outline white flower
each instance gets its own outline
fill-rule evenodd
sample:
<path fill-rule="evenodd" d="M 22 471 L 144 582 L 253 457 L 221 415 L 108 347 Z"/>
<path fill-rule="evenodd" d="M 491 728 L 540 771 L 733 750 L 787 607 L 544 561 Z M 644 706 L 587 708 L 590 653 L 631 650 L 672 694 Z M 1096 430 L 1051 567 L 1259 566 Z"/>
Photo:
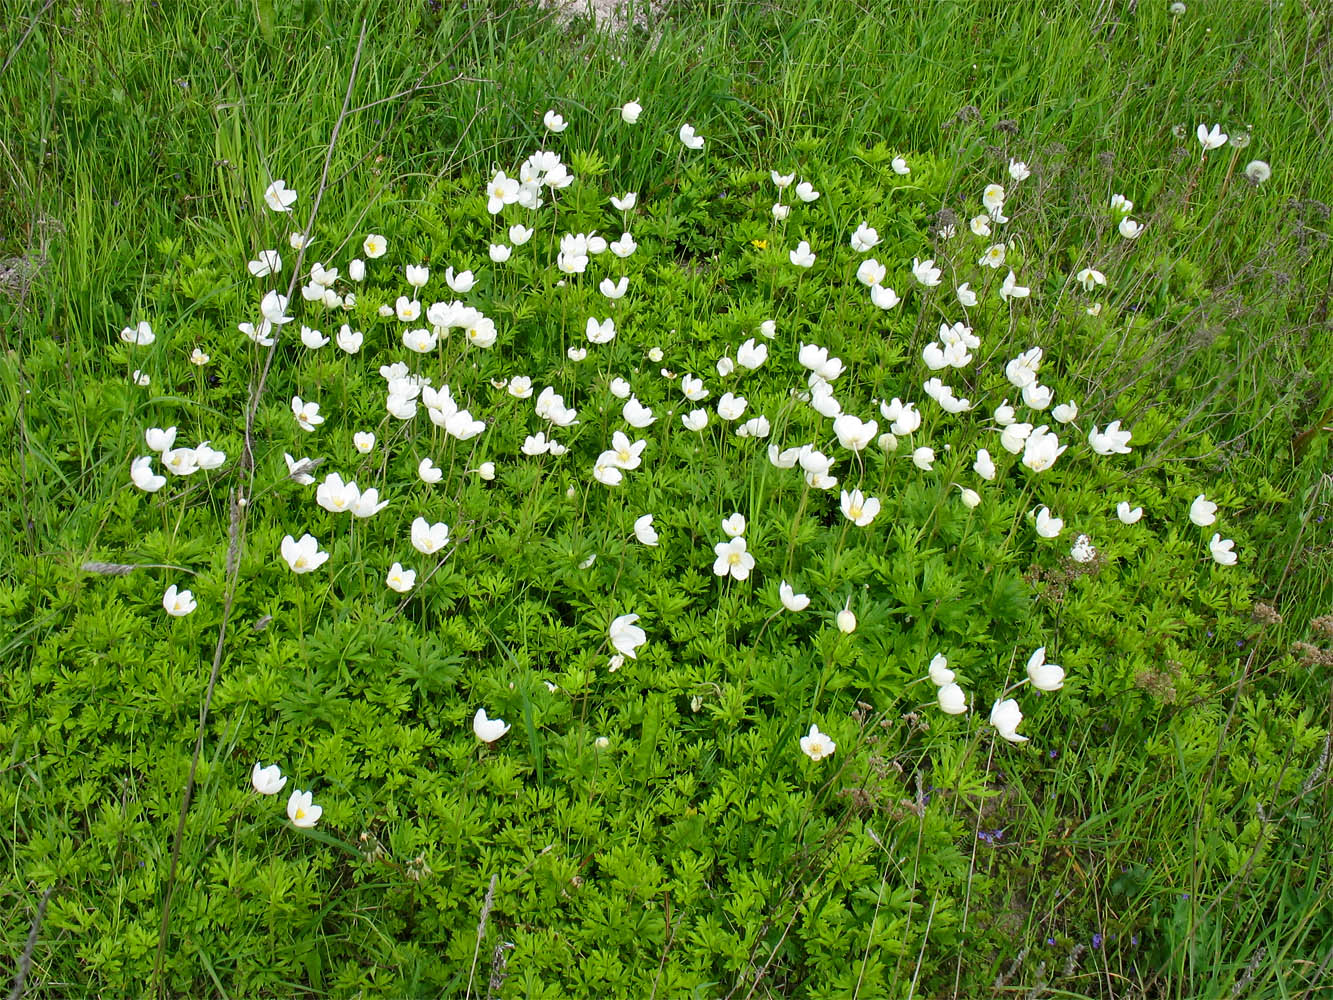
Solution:
<path fill-rule="evenodd" d="M 820 197 L 820 192 L 814 189 L 811 183 L 806 181 L 802 181 L 795 186 L 794 192 L 797 198 L 804 203 L 812 203 Z"/>
<path fill-rule="evenodd" d="M 1078 412 L 1077 404 L 1071 401 L 1067 401 L 1056 406 L 1052 411 L 1052 415 L 1056 421 L 1062 424 L 1066 424 L 1070 423 L 1077 418 Z"/>
<path fill-rule="evenodd" d="M 290 212 L 292 204 L 297 200 L 297 193 L 293 190 L 287 188 L 284 181 L 280 179 L 270 184 L 264 192 L 264 198 L 270 210 L 275 212 L 286 213 Z"/>
<path fill-rule="evenodd" d="M 837 628 L 845 634 L 849 634 L 856 630 L 857 620 L 854 613 L 849 608 L 845 607 L 836 614 L 835 620 Z"/>
<path fill-rule="evenodd" d="M 508 235 L 511 242 L 516 246 L 520 246 L 526 244 L 530 239 L 535 231 L 532 228 L 526 227 L 521 224 L 515 224 L 510 227 L 508 231 Z"/>
<path fill-rule="evenodd" d="M 1215 562 L 1223 566 L 1234 565 L 1237 561 L 1237 555 L 1234 551 L 1234 541 L 1230 539 L 1222 539 L 1219 533 L 1215 533 L 1209 541 L 1210 552 Z"/>
<path fill-rule="evenodd" d="M 496 468 L 494 463 L 488 461 L 480 464 L 475 471 L 483 481 L 494 481 L 496 473 Z"/>
<path fill-rule="evenodd" d="M 633 531 L 635 538 L 641 543 L 647 546 L 654 547 L 659 544 L 659 536 L 653 526 L 654 514 L 645 514 L 635 519 Z"/>
<path fill-rule="evenodd" d="M 1023 718 L 1016 699 L 1008 699 L 1003 701 L 997 701 L 993 706 L 990 716 L 990 724 L 997 729 L 1000 736 L 1009 742 L 1018 743 L 1025 742 L 1029 739 L 1018 734 L 1017 729 Z"/>
<path fill-rule="evenodd" d="M 374 434 L 370 432 L 358 432 L 354 434 L 353 440 L 354 446 L 359 453 L 363 454 L 367 454 L 373 449 L 376 439 Z"/>
<path fill-rule="evenodd" d="M 1089 267 L 1085 267 L 1077 273 L 1076 278 L 1085 291 L 1091 293 L 1099 286 L 1105 286 L 1107 282 L 1104 274 L 1096 269 Z"/>
<path fill-rule="evenodd" d="M 1088 439 L 1089 444 L 1098 455 L 1121 454 L 1128 454 L 1132 450 L 1128 444 L 1131 439 L 1132 432 L 1120 429 L 1120 421 L 1116 420 L 1107 425 L 1105 431 L 1100 431 L 1095 424 L 1089 432 Z"/>
<path fill-rule="evenodd" d="M 973 465 L 974 471 L 983 479 L 990 481 L 994 481 L 996 474 L 996 468 L 992 459 L 986 448 L 980 448 L 977 453 L 977 457 Z"/>
<path fill-rule="evenodd" d="M 1189 518 L 1196 526 L 1210 526 L 1215 522 L 1218 505 L 1214 502 L 1207 500 L 1204 494 L 1199 494 L 1192 502 L 1189 509 Z"/>
<path fill-rule="evenodd" d="M 1196 135 L 1205 153 L 1210 150 L 1218 148 L 1225 144 L 1228 138 L 1227 134 L 1221 131 L 1220 125 L 1215 123 L 1211 129 L 1202 123 L 1197 126 Z"/>
<path fill-rule="evenodd" d="M 736 428 L 735 435 L 742 438 L 766 438 L 771 430 L 771 424 L 765 416 L 761 415 L 746 420 Z"/>
<path fill-rule="evenodd" d="M 1252 182 L 1256 184 L 1260 184 L 1265 182 L 1271 178 L 1272 171 L 1268 163 L 1258 159 L 1248 162 L 1244 170 L 1246 177 Z"/>
<path fill-rule="evenodd" d="M 630 233 L 626 232 L 617 240 L 608 243 L 608 249 L 619 258 L 624 259 L 632 255 L 637 248 L 637 244 Z"/>
<path fill-rule="evenodd" d="M 321 331 L 302 325 L 300 332 L 300 339 L 303 345 L 308 349 L 313 350 L 317 350 L 325 346 L 330 342 L 328 338 L 322 335 Z"/>
<path fill-rule="evenodd" d="M 1003 186 L 996 184 L 991 184 L 984 189 L 982 200 L 984 206 L 993 216 L 1002 211 L 1005 198 L 1005 192 Z"/>
<path fill-rule="evenodd" d="M 876 497 L 865 497 L 860 489 L 855 489 L 849 493 L 845 490 L 841 492 L 841 509 L 844 515 L 858 527 L 868 526 L 880 512 L 881 504 Z"/>
<path fill-rule="evenodd" d="M 301 828 L 313 828 L 321 816 L 323 811 L 322 807 L 314 804 L 312 792 L 308 791 L 294 790 L 289 798 L 287 806 L 287 813 L 294 826 Z"/>
<path fill-rule="evenodd" d="M 299 251 L 306 247 L 310 241 L 306 234 L 299 232 L 291 232 L 288 237 L 289 246 L 294 250 Z"/>
<path fill-rule="evenodd" d="M 558 114 L 553 110 L 547 110 L 543 118 L 543 123 L 546 129 L 554 133 L 562 133 L 567 127 L 567 123 L 562 116 Z"/>
<path fill-rule="evenodd" d="M 1004 243 L 997 243 L 990 246 L 979 260 L 979 265 L 997 269 L 1004 264 L 1006 253 L 1006 247 Z"/>
<path fill-rule="evenodd" d="M 821 732 L 816 725 L 812 724 L 807 735 L 800 738 L 800 748 L 813 762 L 818 762 L 827 757 L 833 755 L 836 749 L 836 744 L 825 734 Z"/>
<path fill-rule="evenodd" d="M 195 347 L 192 351 L 189 359 L 192 364 L 202 367 L 210 362 L 210 356 L 199 348 Z"/>
<path fill-rule="evenodd" d="M 1126 216 L 1119 223 L 1118 228 L 1120 235 L 1127 239 L 1136 239 L 1142 232 L 1145 226 Z"/>
<path fill-rule="evenodd" d="M 957 683 L 951 682 L 940 686 L 937 692 L 937 699 L 940 709 L 947 714 L 956 715 L 965 713 L 967 709 L 967 701 L 965 692 Z"/>
<path fill-rule="evenodd" d="M 1020 182 L 1029 177 L 1031 173 L 1026 163 L 1021 161 L 1010 159 L 1008 169 L 1011 179 L 1016 182 Z"/>
<path fill-rule="evenodd" d="M 408 593 L 416 583 L 416 571 L 409 569 L 404 569 L 399 562 L 395 561 L 389 569 L 386 580 L 386 585 L 391 589 L 399 593 Z"/>
<path fill-rule="evenodd" d="M 134 460 L 131 467 L 131 478 L 134 485 L 141 490 L 152 493 L 161 489 L 166 483 L 166 477 L 153 472 L 151 466 L 152 456 L 141 456 Z"/>
<path fill-rule="evenodd" d="M 465 270 L 459 273 L 455 273 L 455 269 L 451 266 L 446 269 L 446 282 L 452 291 L 458 294 L 464 294 L 472 290 L 476 282 L 474 272 L 470 270 Z"/>
<path fill-rule="evenodd" d="M 973 509 L 980 505 L 981 499 L 980 495 L 974 490 L 965 487 L 959 486 L 962 502 L 966 508 Z"/>
<path fill-rule="evenodd" d="M 621 655 L 636 659 L 636 649 L 646 642 L 646 634 L 643 629 L 634 624 L 640 619 L 636 613 L 617 616 L 610 624 L 608 633 L 611 644 Z"/>
<path fill-rule="evenodd" d="M 1070 553 L 1072 559 L 1079 563 L 1090 563 L 1096 556 L 1096 550 L 1087 534 L 1080 534 L 1076 539 Z"/>
<path fill-rule="evenodd" d="M 631 125 L 636 124 L 643 110 L 642 106 L 636 101 L 629 101 L 620 108 L 620 116 L 625 123 Z"/>
<path fill-rule="evenodd" d="M 623 197 L 613 196 L 610 197 L 610 202 L 613 207 L 621 212 L 632 210 L 635 206 L 637 202 L 637 193 L 633 192 L 627 192 Z"/>
<path fill-rule="evenodd" d="M 991 219 L 988 214 L 983 213 L 970 219 L 969 226 L 974 235 L 981 237 L 987 237 L 991 236 L 992 232 L 990 225 Z"/>
<path fill-rule="evenodd" d="M 717 405 L 717 413 L 721 419 L 731 421 L 739 419 L 744 412 L 748 402 L 745 397 L 737 396 L 729 392 L 722 396 Z"/>
<path fill-rule="evenodd" d="M 799 612 L 807 608 L 810 603 L 810 598 L 805 594 L 796 594 L 786 580 L 780 582 L 779 594 L 781 602 L 788 611 Z"/>
<path fill-rule="evenodd" d="M 654 423 L 656 418 L 650 408 L 641 403 L 636 396 L 631 395 L 622 408 L 622 416 L 631 427 L 638 428 L 645 428 Z"/>
<path fill-rule="evenodd" d="M 420 316 L 421 306 L 418 300 L 410 299 L 406 296 L 400 296 L 395 300 L 394 313 L 400 322 L 410 322 L 415 320 Z"/>
<path fill-rule="evenodd" d="M 280 767 L 276 764 L 265 767 L 257 761 L 252 770 L 251 778 L 253 787 L 259 794 L 268 795 L 278 794 L 287 782 L 287 778 L 281 774 Z"/>
<path fill-rule="evenodd" d="M 896 306 L 901 300 L 893 288 L 881 285 L 875 285 L 870 288 L 870 296 L 873 304 L 879 308 L 886 311 Z"/>
<path fill-rule="evenodd" d="M 1121 501 L 1117 506 L 1116 512 L 1119 520 L 1126 525 L 1131 525 L 1137 523 L 1143 515 L 1143 508 L 1140 506 L 1131 509 L 1129 503 L 1125 501 Z"/>
<path fill-rule="evenodd" d="M 681 126 L 678 134 L 681 142 L 688 148 L 694 150 L 702 149 L 704 145 L 704 139 L 696 134 L 694 127 L 688 123 Z"/>
<path fill-rule="evenodd" d="M 696 409 L 682 416 L 682 423 L 688 430 L 697 432 L 702 430 L 707 424 L 709 415 L 707 411 L 703 409 Z"/>
<path fill-rule="evenodd" d="M 922 446 L 915 449 L 912 455 L 912 461 L 916 466 L 924 471 L 931 471 L 936 457 L 933 448 L 926 446 Z"/>
<path fill-rule="evenodd" d="M 736 360 L 738 365 L 748 370 L 754 370 L 760 367 L 766 360 L 768 356 L 768 345 L 758 343 L 751 337 L 738 347 Z"/>
<path fill-rule="evenodd" d="M 307 532 L 298 542 L 290 534 L 285 535 L 281 543 L 281 555 L 293 572 L 300 574 L 308 573 L 318 568 L 329 558 L 329 553 L 319 550 L 317 540 Z"/>
<path fill-rule="evenodd" d="M 790 207 L 779 202 L 775 202 L 772 206 L 771 213 L 775 221 L 783 221 L 790 215 Z"/>
<path fill-rule="evenodd" d="M 784 175 L 775 170 L 771 170 L 770 175 L 773 182 L 778 189 L 784 189 L 791 185 L 795 179 L 795 173 L 788 174 Z"/>
<path fill-rule="evenodd" d="M 1031 683 L 1036 689 L 1049 692 L 1059 690 L 1063 685 L 1064 671 L 1059 665 L 1046 662 L 1046 651 L 1044 646 L 1037 649 L 1028 660 L 1026 666 L 1026 672 Z"/>
<path fill-rule="evenodd" d="M 804 268 L 808 268 L 812 267 L 817 258 L 815 254 L 811 251 L 810 244 L 806 241 L 801 241 L 798 245 L 796 249 L 789 252 L 789 258 L 792 264 L 798 267 Z"/>
<path fill-rule="evenodd" d="M 1032 409 L 1040 411 L 1049 407 L 1054 397 L 1054 391 L 1049 387 L 1041 385 L 1035 381 L 1023 387 L 1022 392 L 1022 397 L 1025 405 Z"/>
<path fill-rule="evenodd" d="M 165 429 L 149 427 L 145 432 L 145 439 L 150 450 L 161 453 L 173 448 L 177 433 L 177 429 L 174 425 Z"/>
<path fill-rule="evenodd" d="M 698 402 L 708 398 L 709 392 L 704 386 L 702 379 L 687 374 L 682 377 L 680 385 L 681 390 L 686 399 L 693 402 Z"/>
<path fill-rule="evenodd" d="M 867 258 L 857 267 L 856 276 L 857 280 L 867 287 L 873 287 L 882 283 L 887 274 L 887 268 L 874 258 Z"/>
<path fill-rule="evenodd" d="M 355 354 L 359 352 L 364 341 L 364 337 L 361 331 L 351 329 L 348 324 L 342 324 L 335 339 L 338 348 L 348 354 Z"/>
<path fill-rule="evenodd" d="M 1052 515 L 1047 507 L 1043 505 L 1036 511 L 1035 528 L 1038 535 L 1045 538 L 1053 538 L 1059 535 L 1063 527 L 1063 520 Z"/>
<path fill-rule="evenodd" d="M 424 517 L 417 516 L 412 523 L 410 529 L 410 537 L 413 547 L 423 554 L 430 555 L 442 549 L 449 541 L 449 528 L 444 522 L 428 523 Z"/>
<path fill-rule="evenodd" d="M 162 601 L 163 606 L 167 613 L 174 617 L 183 617 L 190 614 L 196 609 L 197 605 L 191 591 L 187 589 L 178 591 L 177 586 L 173 584 L 166 589 Z"/>
<path fill-rule="evenodd" d="M 722 528 L 729 538 L 734 538 L 742 536 L 746 529 L 746 519 L 740 512 L 734 512 L 721 522 Z"/>
<path fill-rule="evenodd" d="M 910 168 L 905 159 L 901 156 L 896 156 L 891 161 L 891 169 L 898 175 L 905 176 L 910 174 Z"/>
<path fill-rule="evenodd" d="M 623 297 L 626 293 L 628 288 L 629 282 L 627 277 L 623 276 L 617 282 L 613 282 L 610 278 L 606 278 L 601 281 L 599 285 L 600 292 L 607 298 L 613 300 L 617 300 Z"/>
<path fill-rule="evenodd" d="M 598 345 L 608 343 L 615 338 L 615 325 L 612 318 L 608 318 L 600 322 L 595 318 L 591 317 L 586 322 L 585 332 L 588 342 Z"/>
<path fill-rule="evenodd" d="M 965 307 L 975 307 L 978 301 L 976 293 L 970 289 L 969 283 L 965 282 L 958 286 L 956 293 L 959 303 Z"/>
<path fill-rule="evenodd" d="M 999 291 L 1000 298 L 1006 301 L 1011 298 L 1024 298 L 1028 296 L 1030 292 L 1029 287 L 1017 285 L 1015 272 L 1010 270 Z"/>
<path fill-rule="evenodd" d="M 486 743 L 492 743 L 504 736 L 511 727 L 499 718 L 489 719 L 484 708 L 479 708 L 474 716 L 473 723 L 474 733 L 479 741 Z"/>
<path fill-rule="evenodd" d="M 917 281 L 925 287 L 932 287 L 940 284 L 942 273 L 941 269 L 934 267 L 934 259 L 920 260 L 913 257 L 912 272 Z"/>
<path fill-rule="evenodd" d="M 861 222 L 850 238 L 850 244 L 853 250 L 859 253 L 864 253 L 874 248 L 880 241 L 879 233 L 865 222 Z"/>
<path fill-rule="evenodd" d="M 313 432 L 315 426 L 324 423 L 324 417 L 319 414 L 319 404 L 314 402 L 303 402 L 299 396 L 293 396 L 291 402 L 292 411 L 300 427 L 307 432 Z"/>
<path fill-rule="evenodd" d="M 850 414 L 842 414 L 833 420 L 833 430 L 841 446 L 852 451 L 861 451 L 868 447 L 878 433 L 878 423 L 874 421 L 863 421 Z"/>
<path fill-rule="evenodd" d="M 427 484 L 435 484 L 441 481 L 443 474 L 443 470 L 436 466 L 429 457 L 422 459 L 418 466 L 417 472 L 420 479 Z"/>
<path fill-rule="evenodd" d="M 1134 203 L 1120 194 L 1112 194 L 1110 201 L 1110 207 L 1113 213 L 1124 215 L 1128 215 L 1133 211 Z"/>
<path fill-rule="evenodd" d="M 256 259 L 248 262 L 247 267 L 252 276 L 263 277 L 279 272 L 282 268 L 281 256 L 277 250 L 264 250 L 259 252 Z"/>

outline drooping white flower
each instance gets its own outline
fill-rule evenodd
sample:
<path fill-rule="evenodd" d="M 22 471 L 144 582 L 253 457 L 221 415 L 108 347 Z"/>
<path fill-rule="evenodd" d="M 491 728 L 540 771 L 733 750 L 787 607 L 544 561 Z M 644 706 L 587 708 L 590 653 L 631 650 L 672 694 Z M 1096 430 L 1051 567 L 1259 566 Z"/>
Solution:
<path fill-rule="evenodd" d="M 646 643 L 646 632 L 635 624 L 641 618 L 636 614 L 620 615 L 611 621 L 608 633 L 612 646 L 623 656 L 627 656 L 632 659 L 636 659 L 636 649 Z"/>
<path fill-rule="evenodd" d="M 654 514 L 644 514 L 637 518 L 634 523 L 633 532 L 635 537 L 640 543 L 650 547 L 656 547 L 659 543 L 659 537 L 653 525 Z"/>
<path fill-rule="evenodd" d="M 681 126 L 678 134 L 681 143 L 690 149 L 695 150 L 703 149 L 705 139 L 697 134 L 693 126 L 687 123 Z"/>
<path fill-rule="evenodd" d="M 804 203 L 811 203 L 817 200 L 821 196 L 819 191 L 815 190 L 810 182 L 806 181 L 802 181 L 795 186 L 794 192 L 797 198 Z"/>
<path fill-rule="evenodd" d="M 799 612 L 807 608 L 810 603 L 810 599 L 805 593 L 797 594 L 786 580 L 780 582 L 779 594 L 781 602 L 788 611 Z"/>
<path fill-rule="evenodd" d="M 1052 515 L 1048 508 L 1044 505 L 1037 510 L 1035 520 L 1035 529 L 1038 535 L 1045 538 L 1053 538 L 1059 535 L 1063 527 L 1064 523 L 1062 519 Z"/>
<path fill-rule="evenodd" d="M 1119 520 L 1126 525 L 1131 525 L 1136 523 L 1143 517 L 1143 510 L 1142 506 L 1131 508 L 1127 501 L 1121 501 L 1117 506 L 1116 512 Z"/>
<path fill-rule="evenodd" d="M 495 742 L 506 734 L 511 727 L 500 718 L 490 719 L 484 708 L 479 708 L 474 716 L 473 727 L 474 733 L 478 740 L 487 744 Z"/>
<path fill-rule="evenodd" d="M 624 123 L 632 125 L 637 123 L 642 112 L 643 108 L 638 102 L 632 100 L 623 105 L 620 110 L 620 115 Z"/>
<path fill-rule="evenodd" d="M 1234 549 L 1234 541 L 1230 539 L 1222 539 L 1219 533 L 1215 533 L 1209 541 L 1210 554 L 1216 563 L 1223 566 L 1230 566 L 1236 564 L 1238 557 Z"/>
<path fill-rule="evenodd" d="M 989 721 L 1003 739 L 1009 742 L 1016 743 L 1026 742 L 1028 738 L 1017 733 L 1017 727 L 1021 724 L 1023 717 L 1016 700 L 1011 698 L 1003 701 L 997 701 L 993 706 Z"/>

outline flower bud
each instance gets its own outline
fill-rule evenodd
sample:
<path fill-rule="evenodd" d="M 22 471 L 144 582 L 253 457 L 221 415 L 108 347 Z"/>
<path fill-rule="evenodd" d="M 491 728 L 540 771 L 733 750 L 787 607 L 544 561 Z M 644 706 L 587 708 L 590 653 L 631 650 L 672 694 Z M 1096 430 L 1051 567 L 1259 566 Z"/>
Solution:
<path fill-rule="evenodd" d="M 837 614 L 836 619 L 837 626 L 841 632 L 849 634 L 855 630 L 857 625 L 856 615 L 847 608 L 845 608 Z"/>

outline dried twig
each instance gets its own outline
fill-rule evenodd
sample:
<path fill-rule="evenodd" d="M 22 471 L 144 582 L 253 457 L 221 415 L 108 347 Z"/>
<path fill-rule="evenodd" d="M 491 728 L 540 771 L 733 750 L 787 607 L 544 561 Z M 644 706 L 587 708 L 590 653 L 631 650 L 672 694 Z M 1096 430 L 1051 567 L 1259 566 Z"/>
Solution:
<path fill-rule="evenodd" d="M 47 888 L 39 902 L 24 949 L 19 959 L 13 985 L 8 1000 L 20 1000 L 31 965 L 32 956 L 38 939 L 40 928 L 48 901 L 54 890 L 54 886 Z"/>

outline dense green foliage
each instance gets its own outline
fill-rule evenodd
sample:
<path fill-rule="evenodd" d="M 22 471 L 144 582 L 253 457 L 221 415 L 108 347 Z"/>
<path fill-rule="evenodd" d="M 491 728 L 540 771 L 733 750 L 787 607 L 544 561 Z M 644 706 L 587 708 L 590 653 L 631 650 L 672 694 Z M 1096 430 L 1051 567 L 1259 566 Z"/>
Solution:
<path fill-rule="evenodd" d="M 1330 23 L 1314 4 L 1042 12 L 1026 4 L 676 4 L 616 39 L 522 6 L 257 4 L 200 14 L 171 5 L 31 5 L 5 26 L 0 133 L 4 156 L 0 388 L 13 444 L 0 461 L 0 512 L 8 537 L 0 583 L 0 806 L 12 825 L 0 855 L 0 945 L 14 968 L 48 889 L 25 995 L 636 996 L 1319 996 L 1333 981 L 1329 752 L 1333 582 L 1330 329 L 1329 174 L 1320 166 L 1333 89 Z M 921 428 L 853 454 L 809 405 L 799 346 L 819 343 L 846 366 L 831 384 L 844 410 L 888 428 L 879 400 L 915 401 Z M 411 264 L 431 267 L 421 306 L 460 297 L 495 322 L 498 341 L 482 350 L 457 329 L 426 354 L 408 351 L 392 309 Z M 427 420 L 386 416 L 382 367 L 400 361 L 487 424 L 466 441 Z M 537 211 L 487 212 L 486 183 L 541 148 L 557 151 L 576 180 Z M 129 478 L 149 426 L 225 451 L 226 463 L 144 493 Z M 388 507 L 366 519 L 326 510 L 289 474 L 284 452 L 378 491 Z M 1070 447 L 1051 468 L 1035 472 L 1002 447 L 993 412 L 1006 399 Z M 1022 406 L 1005 363 L 1040 344 L 1042 382 L 1080 411 L 1068 426 Z M 554 266 L 562 234 L 629 229 L 639 246 L 631 256 L 596 255 L 577 277 Z M 938 326 L 965 320 L 981 343 L 970 365 L 930 372 L 921 359 Z M 236 330 L 270 288 L 293 296 L 273 354 Z M 768 453 L 809 443 L 836 458 L 834 490 L 815 489 Z M 757 565 L 746 580 L 714 575 L 714 548 L 735 511 Z M 616 430 L 647 441 L 641 464 L 607 487 L 592 471 Z M 937 653 L 957 672 L 972 711 L 943 715 L 926 668 Z M 314 261 L 340 269 L 347 311 L 301 300 Z M 1039 645 L 1067 671 L 1063 690 L 1013 689 Z M 969 229 L 987 184 L 1004 183 L 1009 220 L 990 238 Z M 883 263 L 902 303 L 881 310 L 856 275 L 866 255 Z M 314 573 L 293 574 L 279 549 L 307 531 L 330 556 Z M 613 660 L 607 628 L 630 612 L 648 634 L 636 657 Z M 1008 743 L 986 719 L 997 698 L 1017 697 L 1028 743 Z M 310 830 L 287 823 L 282 806 L 292 788 L 311 789 L 324 814 Z M 1095 455 L 1087 432 L 1117 419 L 1133 433 L 1131 454 Z M 303 323 L 334 337 L 342 322 L 365 334 L 358 352 L 301 346 Z M 577 425 L 551 428 L 532 408 L 546 385 L 579 411 Z M 449 523 L 450 544 L 428 557 L 408 540 L 415 517 Z M 853 486 L 883 502 L 872 524 L 855 527 L 837 502 Z M 501 264 L 487 256 L 512 222 L 535 219 L 536 233 Z M 289 783 L 279 798 L 250 787 L 253 763 L 278 761 Z M 1206 120 L 1250 138 L 1201 155 L 1194 126 Z M 723 376 L 714 364 L 753 337 L 768 359 Z M 625 379 L 656 422 L 628 428 L 614 380 Z M 934 375 L 974 404 L 951 415 L 922 393 Z M 265 208 L 264 188 L 279 176 L 300 195 L 290 217 Z M 775 188 L 769 169 L 795 173 L 821 193 L 808 205 Z M 369 232 L 388 238 L 362 283 L 346 277 Z M 288 233 L 303 228 L 327 176 L 299 277 Z M 1144 235 L 1123 238 L 1111 195 L 1131 197 Z M 191 589 L 198 609 L 176 618 L 161 603 L 168 584 Z M 494 744 L 472 734 L 479 706 L 512 727 Z M 307 433 L 293 416 L 292 397 L 318 402 L 325 422 Z M 837 744 L 820 762 L 800 752 L 812 723 Z M 1043 504 L 1065 521 L 1057 539 L 1039 537 L 1031 512 Z M 946 275 L 933 290 L 912 277 L 912 259 L 934 258 Z M 522 454 L 539 429 L 569 448 L 564 456 Z M 276 246 L 279 274 L 252 278 L 246 262 Z M 1236 566 L 1210 557 L 1211 532 L 1236 540 Z M 409 593 L 385 588 L 391 562 L 417 571 Z M 1197 494 L 1218 502 L 1216 526 L 1190 523 Z M 615 319 L 615 340 L 588 343 L 588 317 Z M 718 418 L 724 391 L 747 398 L 741 421 Z M 444 268 L 475 270 L 476 287 L 451 293 Z M 779 582 L 811 596 L 807 611 L 784 610 Z M 863 220 L 882 241 L 864 254 L 848 244 Z M 157 335 L 144 347 L 116 335 L 143 319 Z M 686 403 L 683 374 L 701 375 L 710 397 Z M 596 283 L 625 275 L 629 294 L 610 301 Z M 993 483 L 973 470 L 979 446 L 995 457 Z M 707 140 L 695 153 L 676 137 L 687 121 Z M 653 514 L 659 545 L 635 538 L 642 514 Z M 1011 268 L 1031 296 L 997 295 Z M 695 405 L 710 411 L 700 433 L 680 423 Z M 1262 184 L 1243 173 L 1253 157 L 1273 164 Z M 1133 526 L 1115 515 L 1120 500 L 1147 511 Z M 570 121 L 558 136 L 543 130 L 547 107 Z M 788 258 L 803 239 L 817 256 L 809 269 Z M 1074 276 L 1086 266 L 1108 278 L 1090 292 Z M 1097 548 L 1090 562 L 1070 556 L 1081 533 Z M 980 299 L 964 312 L 953 289 L 965 281 Z M 733 433 L 762 413 L 768 438 Z M 645 108 L 633 127 L 617 111 L 632 98 Z M 1003 268 L 978 263 L 1002 239 Z"/>

